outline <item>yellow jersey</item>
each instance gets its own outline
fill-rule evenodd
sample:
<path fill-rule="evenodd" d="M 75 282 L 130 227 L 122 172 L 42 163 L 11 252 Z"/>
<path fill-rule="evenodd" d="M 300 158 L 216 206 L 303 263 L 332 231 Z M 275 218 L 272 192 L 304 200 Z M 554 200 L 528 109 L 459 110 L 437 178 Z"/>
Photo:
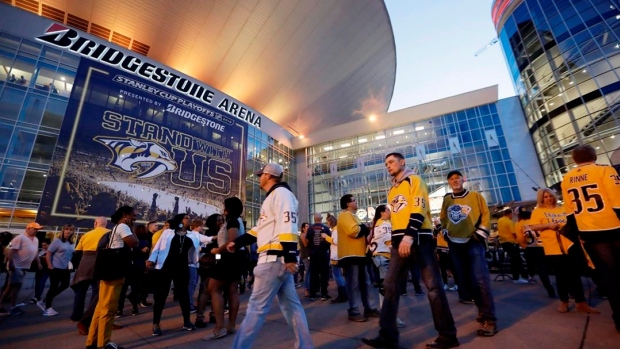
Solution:
<path fill-rule="evenodd" d="M 391 212 L 392 232 L 392 236 L 393 246 L 398 245 L 394 242 L 399 242 L 406 233 L 409 227 L 416 229 L 422 234 L 432 234 L 432 222 L 429 203 L 427 185 L 418 175 L 409 175 L 402 180 L 391 187 L 388 193 L 388 201 Z"/>
<path fill-rule="evenodd" d="M 554 255 L 567 254 L 569 249 L 573 244 L 570 240 L 565 237 L 554 230 L 548 229 L 546 230 L 539 231 L 540 235 L 539 240 L 543 247 L 546 255 Z M 540 224 L 556 223 L 563 227 L 567 222 L 565 210 L 562 206 L 558 206 L 551 209 L 550 208 L 536 207 L 532 212 L 530 223 L 532 226 Z"/>
<path fill-rule="evenodd" d="M 620 209 L 620 178 L 616 170 L 612 166 L 589 163 L 574 168 L 565 175 L 562 184 L 563 198 L 565 202 L 564 207 L 567 215 L 574 215 L 577 226 L 581 233 L 609 231 L 620 229 L 620 220 L 617 213 Z"/>
<path fill-rule="evenodd" d="M 518 243 L 515 232 L 515 224 L 508 216 L 502 216 L 498 221 L 498 228 L 499 242 L 502 243 L 507 243 L 505 242 L 516 244 Z"/>

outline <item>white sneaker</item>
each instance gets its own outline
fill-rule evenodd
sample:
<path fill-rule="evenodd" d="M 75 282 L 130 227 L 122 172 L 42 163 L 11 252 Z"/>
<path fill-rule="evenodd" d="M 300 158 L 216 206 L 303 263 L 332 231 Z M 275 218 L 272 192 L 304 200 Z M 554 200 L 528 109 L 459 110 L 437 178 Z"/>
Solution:
<path fill-rule="evenodd" d="M 52 307 L 48 308 L 43 312 L 43 316 L 55 316 L 59 314 L 59 313 L 54 310 L 55 309 L 51 308 Z"/>
<path fill-rule="evenodd" d="M 448 288 L 449 291 L 458 291 L 458 287 L 459 286 L 455 285 L 452 287 Z"/>
<path fill-rule="evenodd" d="M 525 279 L 520 278 L 516 280 L 511 281 L 514 283 L 512 284 L 528 284 L 529 282 L 529 281 Z"/>
<path fill-rule="evenodd" d="M 449 289 L 448 286 L 449 285 L 444 284 L 444 288 L 443 286 L 444 290 L 448 291 L 447 290 Z"/>
<path fill-rule="evenodd" d="M 399 318 L 396 319 L 396 324 L 398 328 L 401 328 L 406 326 L 406 323 L 404 322 Z"/>
<path fill-rule="evenodd" d="M 46 306 L 44 302 L 43 301 L 39 301 L 35 304 L 41 309 L 45 312 L 46 310 Z"/>

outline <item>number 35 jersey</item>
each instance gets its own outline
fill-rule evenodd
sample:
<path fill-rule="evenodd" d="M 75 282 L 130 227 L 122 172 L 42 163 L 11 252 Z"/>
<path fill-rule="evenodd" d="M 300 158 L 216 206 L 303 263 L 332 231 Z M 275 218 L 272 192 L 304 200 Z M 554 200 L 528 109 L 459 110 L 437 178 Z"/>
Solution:
<path fill-rule="evenodd" d="M 562 189 L 564 204 L 567 215 L 574 215 L 578 227 L 581 232 L 609 231 L 620 228 L 620 220 L 616 212 L 620 211 L 620 178 L 616 170 L 609 165 L 587 164 L 573 169 L 566 174 L 562 182 Z"/>

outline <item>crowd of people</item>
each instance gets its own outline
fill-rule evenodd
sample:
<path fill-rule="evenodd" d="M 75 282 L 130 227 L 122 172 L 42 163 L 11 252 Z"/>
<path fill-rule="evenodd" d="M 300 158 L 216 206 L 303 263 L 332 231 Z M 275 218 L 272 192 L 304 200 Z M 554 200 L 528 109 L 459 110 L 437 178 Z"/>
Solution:
<path fill-rule="evenodd" d="M 126 298 L 132 306 L 131 315 L 140 315 L 139 307 L 153 307 L 152 336 L 162 336 L 161 315 L 171 288 L 181 310 L 183 330 L 192 331 L 214 322 L 213 329 L 203 338 L 210 341 L 234 334 L 233 348 L 250 348 L 267 316 L 273 299 L 277 296 L 284 317 L 295 334 L 295 348 L 313 348 L 303 307 L 295 288 L 304 287 L 307 300 L 348 303 L 347 320 L 361 323 L 371 318 L 380 319 L 377 337 L 361 339 L 364 344 L 376 348 L 399 348 L 399 329 L 407 324 L 398 315 L 400 297 L 404 294 L 410 274 L 425 286 L 437 339 L 426 344 L 426 348 L 451 348 L 460 346 L 446 291 L 458 291 L 459 302 L 477 306 L 478 336 L 493 337 L 498 331 L 498 321 L 486 257 L 491 220 L 488 206 L 482 194 L 464 188 L 465 177 L 459 170 L 451 170 L 445 178 L 452 191 L 445 196 L 439 217 L 431 217 L 426 183 L 407 167 L 402 153 L 389 153 L 384 160 L 393 184 L 388 194 L 388 204 L 378 206 L 369 227 L 358 219 L 356 198 L 348 193 L 340 199 L 341 213 L 336 217 L 313 213 L 313 224 L 299 222 L 297 200 L 282 178 L 282 166 L 270 163 L 255 173 L 266 196 L 257 225 L 248 230 L 242 220 L 243 204 L 236 196 L 223 201 L 223 214 L 213 214 L 204 221 L 187 213 L 177 214 L 160 229 L 157 221 L 137 225 L 135 208 L 123 205 L 111 216 L 112 230 L 104 216 L 95 220 L 94 229 L 81 236 L 74 249 L 72 242 L 75 227 L 67 224 L 55 240 L 42 242 L 40 251 L 36 233 L 42 227 L 36 223 L 28 224 L 25 233 L 14 238 L 7 249 L 8 285 L 1 296 L 11 301 L 10 309 L 0 308 L 0 314 L 23 315 L 17 300 L 26 270 L 36 270 L 35 294 L 31 301 L 41 307 L 44 316 L 59 315 L 52 307 L 55 297 L 71 285 L 75 294 L 71 320 L 77 322 L 78 332 L 87 335 L 86 348 L 121 348 L 111 341 L 115 317 L 122 317 Z M 522 206 L 516 209 L 518 220 L 514 222 L 512 209 L 506 210 L 498 221 L 499 239 L 502 250 L 509 258 L 513 284 L 536 284 L 538 276 L 549 297 L 559 299 L 558 312 L 571 312 L 570 298 L 574 299 L 576 311 L 592 314 L 601 313 L 586 302 L 581 277 L 589 265 L 592 278 L 609 299 L 616 327 L 620 332 L 620 263 L 620 178 L 612 167 L 596 165 L 596 151 L 586 145 L 574 148 L 572 156 L 578 166 L 566 175 L 562 188 L 565 205 L 560 206 L 557 194 L 552 189 L 540 188 L 533 212 Z M 247 282 L 252 288 L 245 317 L 238 328 L 239 293 Z M 331 278 L 336 283 L 337 294 L 333 299 L 327 290 Z M 86 311 L 84 305 L 89 287 L 93 293 Z M 43 288 L 48 277 L 51 285 L 43 298 Z M 550 269 L 555 273 L 555 289 L 550 278 Z M 522 266 L 522 252 L 528 267 Z M 454 283 L 450 287 L 448 275 L 453 277 Z M 76 275 L 70 283 L 71 268 Z M 146 301 L 153 293 L 153 304 Z M 193 323 L 190 313 L 197 313 Z"/>

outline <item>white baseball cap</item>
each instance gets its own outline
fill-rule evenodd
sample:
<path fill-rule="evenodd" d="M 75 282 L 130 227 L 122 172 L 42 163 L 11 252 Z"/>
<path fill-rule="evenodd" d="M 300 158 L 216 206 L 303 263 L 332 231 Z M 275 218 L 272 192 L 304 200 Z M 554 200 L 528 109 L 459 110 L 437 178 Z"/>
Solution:
<path fill-rule="evenodd" d="M 272 175 L 276 177 L 281 177 L 283 172 L 283 168 L 278 164 L 274 163 L 267 163 L 261 170 L 254 172 L 255 177 L 256 176 L 260 176 L 264 173 L 266 173 Z"/>

